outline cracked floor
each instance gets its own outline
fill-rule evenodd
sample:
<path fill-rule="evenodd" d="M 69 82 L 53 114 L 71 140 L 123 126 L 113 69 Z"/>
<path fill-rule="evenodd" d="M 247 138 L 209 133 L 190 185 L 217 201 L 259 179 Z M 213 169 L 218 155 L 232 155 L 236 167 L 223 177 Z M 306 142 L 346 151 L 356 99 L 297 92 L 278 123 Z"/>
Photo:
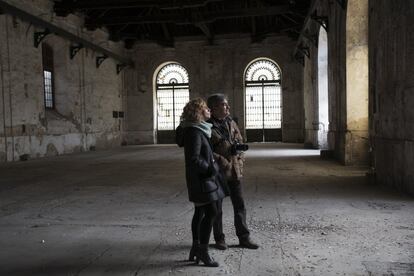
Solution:
<path fill-rule="evenodd" d="M 0 275 L 414 275 L 414 199 L 368 183 L 365 177 L 366 168 L 344 167 L 333 161 L 321 160 L 316 150 L 304 150 L 300 144 L 253 144 L 247 153 L 246 174 L 243 184 L 252 238 L 262 246 L 257 251 L 238 248 L 234 230 L 231 204 L 228 198 L 224 201 L 224 225 L 229 249 L 225 251 L 211 250 L 211 254 L 220 264 L 220 268 L 209 268 L 186 261 L 191 243 L 190 222 L 194 206 L 188 202 L 184 176 L 183 151 L 173 145 L 131 146 L 109 151 L 90 152 L 0 165 Z"/>

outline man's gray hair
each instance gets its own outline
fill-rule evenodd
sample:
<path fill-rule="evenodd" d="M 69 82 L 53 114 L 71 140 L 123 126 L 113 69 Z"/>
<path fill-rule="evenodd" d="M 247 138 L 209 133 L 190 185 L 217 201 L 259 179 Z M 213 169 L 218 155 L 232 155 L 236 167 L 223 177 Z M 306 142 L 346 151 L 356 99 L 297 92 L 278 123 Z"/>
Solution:
<path fill-rule="evenodd" d="M 228 99 L 227 98 L 224 94 L 216 93 L 218 94 L 213 94 L 208 97 L 207 102 L 208 107 L 211 109 L 215 107 L 224 101 Z"/>

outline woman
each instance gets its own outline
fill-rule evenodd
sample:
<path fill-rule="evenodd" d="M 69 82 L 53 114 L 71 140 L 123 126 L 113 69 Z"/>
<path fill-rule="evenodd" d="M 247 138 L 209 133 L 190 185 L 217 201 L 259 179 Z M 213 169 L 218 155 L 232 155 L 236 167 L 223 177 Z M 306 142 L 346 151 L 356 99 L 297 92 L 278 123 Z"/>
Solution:
<path fill-rule="evenodd" d="M 208 251 L 208 245 L 213 223 L 218 211 L 217 206 L 217 201 L 225 197 L 222 187 L 219 182 L 222 178 L 218 167 L 213 157 L 212 148 L 210 144 L 211 130 L 212 125 L 206 122 L 210 117 L 210 111 L 204 100 L 198 98 L 188 102 L 184 108 L 181 118 L 181 122 L 176 132 L 177 144 L 184 147 L 186 172 L 186 177 L 189 199 L 195 206 L 195 210 L 191 225 L 193 240 L 193 244 L 190 253 L 189 260 L 194 260 L 194 256 L 198 264 L 200 260 L 207 266 L 216 267 L 220 265 L 210 257 Z"/>

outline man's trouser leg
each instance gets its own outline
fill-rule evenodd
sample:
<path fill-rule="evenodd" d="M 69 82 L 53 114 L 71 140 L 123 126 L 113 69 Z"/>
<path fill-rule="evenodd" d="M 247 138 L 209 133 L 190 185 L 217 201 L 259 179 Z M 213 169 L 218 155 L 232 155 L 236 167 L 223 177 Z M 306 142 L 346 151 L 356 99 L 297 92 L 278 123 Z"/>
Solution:
<path fill-rule="evenodd" d="M 229 181 L 228 185 L 230 190 L 230 195 L 233 207 L 234 213 L 234 221 L 236 232 L 236 234 L 240 240 L 240 238 L 248 238 L 250 233 L 246 221 L 246 210 L 244 201 L 243 197 L 242 186 L 240 179 L 235 181 Z"/>
<path fill-rule="evenodd" d="M 215 241 L 223 241 L 225 240 L 225 236 L 223 232 L 223 228 L 222 215 L 223 214 L 222 209 L 222 199 L 216 201 L 217 203 L 217 215 L 214 221 L 213 226 L 213 232 Z"/>

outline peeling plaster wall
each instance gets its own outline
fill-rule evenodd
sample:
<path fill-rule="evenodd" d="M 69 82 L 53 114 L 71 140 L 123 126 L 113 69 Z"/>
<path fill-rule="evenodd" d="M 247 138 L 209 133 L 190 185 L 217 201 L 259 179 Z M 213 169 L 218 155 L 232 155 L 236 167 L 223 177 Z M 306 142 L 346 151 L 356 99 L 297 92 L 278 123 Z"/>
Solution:
<path fill-rule="evenodd" d="M 10 161 L 19 160 L 20 156 L 27 155 L 31 158 L 56 155 L 88 150 L 92 148 L 106 148 L 120 145 L 122 138 L 122 120 L 112 118 L 112 111 L 123 111 L 123 74 L 116 75 L 116 62 L 107 58 L 98 70 L 95 65 L 95 57 L 100 54 L 84 48 L 71 60 L 69 56 L 70 41 L 54 35 L 49 35 L 42 41 L 52 47 L 54 60 L 55 110 L 44 110 L 42 53 L 41 46 L 36 49 L 33 45 L 33 36 L 34 32 L 43 30 L 10 15 L 4 14 L 0 17 L 0 155 L 0 161 Z M 6 1 L 30 13 L 103 46 L 118 52 L 122 51 L 122 46 L 107 41 L 107 33 L 100 30 L 88 32 L 81 29 L 82 19 L 72 15 L 65 18 L 55 16 L 52 12 L 53 1 Z"/>
<path fill-rule="evenodd" d="M 368 48 L 367 39 L 368 35 L 367 28 L 367 0 L 349 0 L 346 10 L 336 1 L 318 1 L 316 7 L 317 15 L 328 17 L 328 88 L 329 116 L 328 149 L 333 150 L 336 159 L 347 165 L 368 164 L 369 160 L 368 121 Z M 305 141 L 309 147 L 317 147 L 317 135 L 318 109 L 318 48 L 308 41 L 310 48 L 310 58 L 305 58 L 304 98 L 305 118 Z M 310 35 L 318 35 L 320 26 L 317 22 L 313 21 L 309 24 L 308 31 Z"/>
<path fill-rule="evenodd" d="M 414 33 L 410 26 L 414 26 L 414 2 L 401 0 L 392 1 L 384 0 L 370 1 L 370 36 L 369 40 L 370 50 L 370 132 L 373 145 L 373 161 L 372 165 L 375 169 L 377 182 L 395 187 L 400 190 L 414 194 L 414 71 L 412 63 L 414 59 Z"/>
<path fill-rule="evenodd" d="M 128 135 L 128 144 L 154 143 L 154 106 L 155 100 L 153 82 L 154 73 L 161 64 L 170 61 L 178 62 L 186 68 L 189 74 L 190 82 L 190 98 L 199 97 L 206 97 L 212 93 L 223 93 L 228 95 L 232 116 L 238 117 L 240 128 L 244 131 L 244 98 L 243 85 L 244 71 L 249 62 L 260 57 L 266 57 L 272 59 L 280 66 L 282 73 L 283 111 L 283 142 L 303 142 L 303 67 L 292 58 L 291 54 L 294 42 L 286 38 L 280 37 L 269 38 L 259 44 L 252 44 L 249 37 L 238 36 L 238 38 L 217 38 L 214 45 L 208 45 L 203 41 L 177 41 L 174 48 L 163 48 L 154 44 L 143 44 L 136 46 L 135 55 L 136 70 L 129 70 L 127 77 L 128 89 L 128 117 L 127 121 Z"/>

